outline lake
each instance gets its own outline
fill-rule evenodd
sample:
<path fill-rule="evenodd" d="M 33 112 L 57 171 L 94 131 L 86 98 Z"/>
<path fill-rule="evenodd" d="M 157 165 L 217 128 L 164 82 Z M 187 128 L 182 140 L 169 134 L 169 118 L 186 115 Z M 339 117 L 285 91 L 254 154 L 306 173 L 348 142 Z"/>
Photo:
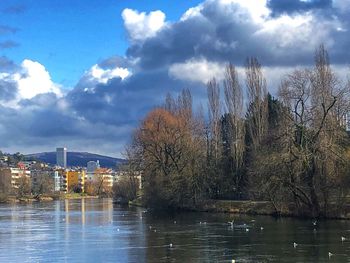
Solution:
<path fill-rule="evenodd" d="M 195 213 L 182 213 L 162 215 L 150 213 L 141 208 L 124 208 L 113 204 L 111 199 L 84 199 L 82 200 L 67 200 L 28 204 L 0 205 L 0 262 L 166 262 L 232 262 L 232 258 L 239 262 L 350 262 L 350 221 L 330 220 L 317 222 L 316 227 L 311 220 L 303 220 L 288 218 L 277 219 L 266 216 L 244 216 L 225 214 Z M 234 220 L 232 225 L 227 222 Z M 343 242 L 341 236 L 346 238 Z"/>

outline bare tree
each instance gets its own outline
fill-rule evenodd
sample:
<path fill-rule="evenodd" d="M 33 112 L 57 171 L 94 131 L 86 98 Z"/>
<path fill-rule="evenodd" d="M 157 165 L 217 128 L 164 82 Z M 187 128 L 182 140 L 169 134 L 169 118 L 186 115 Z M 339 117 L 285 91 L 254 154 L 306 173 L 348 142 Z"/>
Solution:
<path fill-rule="evenodd" d="M 231 153 L 233 164 L 235 189 L 237 190 L 241 184 L 243 173 L 242 169 L 244 164 L 245 140 L 245 126 L 243 116 L 243 94 L 241 86 L 239 82 L 237 71 L 233 65 L 229 64 L 226 68 L 224 83 L 224 93 L 226 109 L 228 113 L 230 120 L 230 129 L 229 133 L 230 141 L 228 142 Z"/>
<path fill-rule="evenodd" d="M 240 169 L 243 165 L 243 157 L 245 149 L 245 140 L 244 142 L 245 134 L 245 130 L 243 118 L 243 94 L 241 86 L 239 83 L 237 71 L 233 65 L 229 64 L 226 69 L 224 84 L 224 89 L 226 109 L 231 119 L 232 127 L 232 139 L 231 143 L 233 147 L 232 148 L 232 152 L 235 163 L 236 169 Z"/>
<path fill-rule="evenodd" d="M 291 111 L 284 116 L 290 119 L 290 125 L 285 125 L 285 132 L 291 139 L 288 144 L 289 163 L 293 163 L 293 167 L 298 169 L 292 169 L 291 178 L 289 184 L 296 200 L 308 207 L 314 216 L 325 215 L 328 213 L 329 204 L 332 198 L 331 189 L 341 186 L 342 177 L 339 172 L 342 171 L 346 161 L 344 158 L 345 149 L 339 143 L 345 139 L 345 133 L 340 120 L 345 113 L 347 106 L 345 102 L 348 92 L 346 86 L 341 85 L 330 66 L 327 52 L 322 45 L 315 51 L 315 67 L 311 70 L 298 70 L 286 77 L 280 89 L 280 95 L 284 103 Z"/>
<path fill-rule="evenodd" d="M 211 155 L 213 155 L 215 161 L 217 161 L 219 157 L 220 130 L 221 105 L 220 102 L 220 87 L 218 83 L 215 78 L 214 78 L 207 83 L 208 102 L 209 118 L 209 123 L 211 133 L 212 143 Z"/>
<path fill-rule="evenodd" d="M 251 141 L 251 144 L 255 150 L 259 146 L 261 141 L 266 133 L 268 125 L 267 112 L 268 114 L 267 94 L 266 81 L 263 75 L 262 69 L 260 64 L 256 58 L 248 58 L 246 64 L 246 83 L 248 99 L 247 114 L 248 119 L 247 122 L 247 126 Z"/>

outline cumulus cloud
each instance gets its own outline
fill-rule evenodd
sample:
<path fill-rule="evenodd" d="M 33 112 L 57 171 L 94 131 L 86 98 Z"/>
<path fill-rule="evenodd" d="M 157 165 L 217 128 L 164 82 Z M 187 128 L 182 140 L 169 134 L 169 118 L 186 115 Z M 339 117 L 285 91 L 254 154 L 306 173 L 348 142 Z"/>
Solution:
<path fill-rule="evenodd" d="M 122 15 L 123 20 L 124 18 L 124 25 L 127 31 L 129 37 L 132 42 L 142 41 L 148 38 L 155 36 L 158 31 L 162 29 L 165 25 L 165 15 L 162 11 L 158 10 L 157 11 L 153 11 L 148 14 L 127 8 L 123 10 Z"/>
<path fill-rule="evenodd" d="M 62 93 L 58 85 L 52 82 L 51 78 L 48 72 L 43 65 L 38 62 L 26 59 L 21 63 L 20 68 L 16 71 L 11 73 L 5 72 L 0 72 L 0 80 L 3 83 L 2 88 L 4 91 L 5 87 L 12 87 L 13 93 L 12 100 L 7 100 L 3 102 L 3 104 L 12 107 L 17 107 L 20 101 L 26 99 L 31 99 L 39 94 L 52 93 L 61 98 Z"/>
<path fill-rule="evenodd" d="M 333 2 L 321 0 L 295 1 L 260 0 L 207 0 L 185 12 L 177 22 L 166 22 L 166 15 L 160 10 L 147 13 L 126 8 L 122 13 L 125 29 L 130 41 L 125 57 L 114 56 L 99 62 L 86 71 L 73 89 L 64 94 L 60 91 L 60 87 L 52 81 L 45 67 L 37 62 L 26 60 L 20 65 L 16 65 L 5 57 L 0 57 L 0 107 L 3 113 L 0 117 L 0 136 L 5 139 L 0 146 L 4 149 L 11 149 L 31 151 L 50 150 L 61 144 L 76 150 L 88 150 L 120 156 L 123 147 L 130 137 L 132 130 L 151 108 L 161 104 L 166 93 L 170 92 L 175 95 L 183 88 L 190 88 L 197 105 L 199 101 L 204 101 L 206 96 L 205 83 L 215 75 L 221 81 L 225 65 L 230 62 L 237 66 L 240 80 L 244 88 L 244 64 L 247 56 L 256 56 L 264 67 L 264 71 L 270 91 L 275 95 L 281 77 L 295 68 L 309 66 L 313 63 L 314 49 L 323 42 L 329 51 L 333 66 L 343 79 L 348 71 L 347 64 L 350 60 L 350 40 L 347 33 L 350 25 L 348 0 L 335 0 Z M 3 33 L 12 31 L 2 27 Z M 32 145 L 42 145 L 39 149 Z M 9 102 L 16 103 L 14 108 Z M 278 2 L 285 2 L 284 7 Z M 17 142 L 12 138 L 20 138 Z"/>
<path fill-rule="evenodd" d="M 22 72 L 13 75 L 13 79 L 17 82 L 19 94 L 19 99 L 30 99 L 34 97 L 39 94 L 48 93 L 53 93 L 59 96 L 63 95 L 60 90 L 58 85 L 52 82 L 51 78 L 48 72 L 43 65 L 38 62 L 32 61 L 27 59 L 22 62 L 21 66 L 22 68 Z"/>
<path fill-rule="evenodd" d="M 276 64 L 291 65 L 300 63 L 305 64 L 310 63 L 310 59 L 313 55 L 313 51 L 319 44 L 324 43 L 334 57 L 334 61 L 345 64 L 349 56 L 346 46 L 350 44 L 350 40 L 347 36 L 348 24 L 349 19 L 331 9 L 332 13 L 320 13 L 315 9 L 310 9 L 306 11 L 297 13 L 284 13 L 275 17 L 270 16 L 271 11 L 265 1 L 219 0 L 208 0 L 187 11 L 178 22 L 170 23 L 154 36 L 146 39 L 142 45 L 132 44 L 127 51 L 129 57 L 139 59 L 139 64 L 144 70 L 167 66 L 195 58 L 204 57 L 212 61 L 230 61 L 236 64 L 242 64 L 247 56 L 256 56 L 265 64 L 272 65 Z"/>
<path fill-rule="evenodd" d="M 123 80 L 131 74 L 129 70 L 127 68 L 117 67 L 116 67 L 112 69 L 104 69 L 99 66 L 100 65 L 95 64 L 90 70 L 88 73 L 92 80 L 96 80 L 97 82 L 106 84 L 108 81 L 114 78 L 118 77 L 122 79 Z"/>
<path fill-rule="evenodd" d="M 223 79 L 224 74 L 223 69 L 226 66 L 222 63 L 219 63 L 207 61 L 207 60 L 203 58 L 198 60 L 192 59 L 188 60 L 183 63 L 175 63 L 169 67 L 169 75 L 177 79 L 185 80 L 189 81 L 206 83 L 214 77 L 219 80 Z"/>

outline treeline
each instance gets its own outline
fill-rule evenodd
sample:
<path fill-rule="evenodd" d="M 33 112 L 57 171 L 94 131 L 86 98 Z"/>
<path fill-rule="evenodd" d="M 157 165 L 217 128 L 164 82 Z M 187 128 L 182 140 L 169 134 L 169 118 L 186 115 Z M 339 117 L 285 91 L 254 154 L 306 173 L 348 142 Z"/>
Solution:
<path fill-rule="evenodd" d="M 207 83 L 208 103 L 208 118 L 202 108 L 196 111 L 192 110 L 192 95 L 188 89 L 183 90 L 177 98 L 167 95 L 164 105 L 151 111 L 136 130 L 131 144 L 127 150 L 130 169 L 143 172 L 143 199 L 148 206 L 162 208 L 166 207 L 177 208 L 195 207 L 199 203 L 206 199 L 260 200 L 271 201 L 277 213 L 290 212 L 297 214 L 317 217 L 335 215 L 342 212 L 350 186 L 350 165 L 349 138 L 345 128 L 346 115 L 349 108 L 349 83 L 343 83 L 335 74 L 330 64 L 327 52 L 322 45 L 315 51 L 314 66 L 310 68 L 298 69 L 283 77 L 278 92 L 278 98 L 274 98 L 268 93 L 266 82 L 261 65 L 255 57 L 247 59 L 245 67 L 245 82 L 243 86 L 238 77 L 237 69 L 231 64 L 226 67 L 224 80 L 221 84 L 214 78 Z"/>

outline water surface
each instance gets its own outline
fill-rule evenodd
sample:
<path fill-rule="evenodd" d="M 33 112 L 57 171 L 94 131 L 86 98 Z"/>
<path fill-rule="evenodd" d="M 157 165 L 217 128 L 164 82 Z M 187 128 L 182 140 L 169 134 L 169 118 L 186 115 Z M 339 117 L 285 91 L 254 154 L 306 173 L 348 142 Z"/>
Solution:
<path fill-rule="evenodd" d="M 192 213 L 181 213 L 170 215 L 156 215 L 139 208 L 123 208 L 112 204 L 111 199 L 82 199 L 28 204 L 0 205 L 0 262 L 143 262 L 231 262 L 233 258 L 238 262 L 350 262 L 350 225 L 350 221 L 319 221 L 315 227 L 311 220 L 301 220 L 288 218 L 278 219 L 267 217 L 234 216 L 226 214 Z M 233 226 L 227 223 L 234 220 Z M 341 241 L 342 236 L 349 239 Z M 294 249 L 293 242 L 298 244 Z M 333 254 L 330 258 L 328 252 Z"/>

